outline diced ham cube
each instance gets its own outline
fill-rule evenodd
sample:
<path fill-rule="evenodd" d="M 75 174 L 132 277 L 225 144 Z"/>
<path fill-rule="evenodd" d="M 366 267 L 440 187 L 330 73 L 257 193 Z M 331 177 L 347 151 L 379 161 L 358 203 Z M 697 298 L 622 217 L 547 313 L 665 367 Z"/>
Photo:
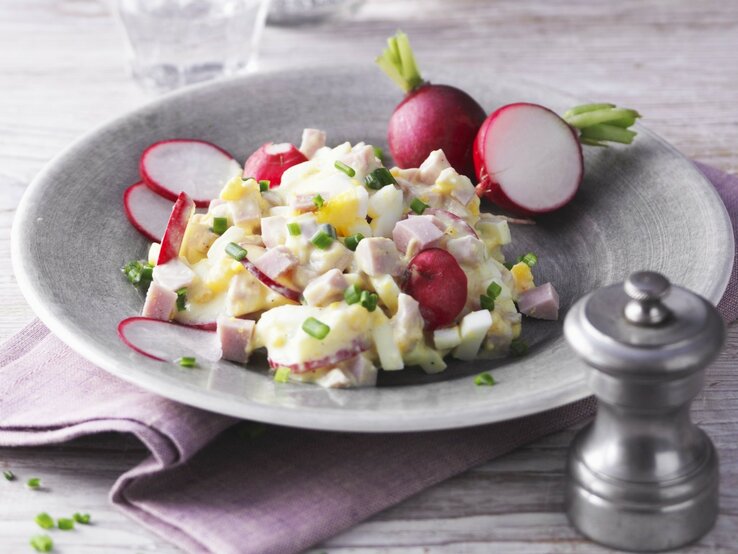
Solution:
<path fill-rule="evenodd" d="M 239 319 L 227 316 L 219 316 L 216 321 L 217 329 L 217 335 L 221 344 L 222 354 L 222 358 L 231 361 L 239 363 L 244 363 L 248 361 L 251 349 L 251 341 L 255 326 L 255 322 L 251 320 Z"/>
<path fill-rule="evenodd" d="M 301 143 L 299 148 L 300 152 L 304 154 L 306 158 L 311 159 L 319 149 L 326 145 L 326 132 L 316 129 L 306 128 L 303 130 Z"/>
<path fill-rule="evenodd" d="M 384 274 L 389 274 L 395 276 L 399 275 L 402 271 L 403 267 L 400 255 L 393 241 L 387 238 L 379 237 L 370 237 L 360 241 L 355 252 L 355 258 L 358 268 L 365 273 L 371 276 L 376 276 Z"/>
<path fill-rule="evenodd" d="M 261 219 L 261 234 L 264 245 L 268 248 L 272 248 L 284 244 L 287 234 L 287 218 L 282 216 L 270 216 Z"/>
<path fill-rule="evenodd" d="M 298 261 L 296 257 L 292 254 L 290 250 L 283 246 L 279 246 L 274 248 L 269 249 L 262 255 L 253 261 L 254 265 L 263 273 L 272 279 L 276 279 L 289 270 L 297 265 Z"/>
<path fill-rule="evenodd" d="M 431 152 L 425 161 L 419 166 L 419 180 L 424 183 L 430 185 L 434 184 L 441 173 L 444 170 L 451 167 L 443 151 L 439 149 Z"/>
<path fill-rule="evenodd" d="M 518 300 L 518 308 L 521 313 L 534 318 L 549 320 L 557 320 L 560 303 L 559 295 L 551 283 L 544 284 L 530 289 L 520 294 Z"/>
<path fill-rule="evenodd" d="M 155 266 L 153 270 L 153 279 L 157 284 L 166 289 L 172 291 L 176 291 L 190 286 L 195 278 L 195 274 L 190 267 L 179 259 L 175 258 L 164 264 Z"/>
<path fill-rule="evenodd" d="M 334 268 L 310 282 L 304 290 L 303 295 L 308 305 L 315 306 L 325 306 L 333 302 L 341 300 L 344 292 L 348 284 L 341 271 Z"/>
<path fill-rule="evenodd" d="M 470 235 L 465 236 L 449 240 L 446 245 L 448 252 L 452 254 L 460 264 L 478 264 L 483 260 L 484 252 L 484 243 L 480 240 Z"/>
<path fill-rule="evenodd" d="M 410 217 L 400 221 L 396 224 L 392 233 L 393 239 L 398 248 L 406 254 L 412 241 L 416 242 L 413 251 L 419 251 L 437 246 L 444 234 L 439 228 L 439 224 L 442 225 L 435 216 L 427 215 Z"/>
<path fill-rule="evenodd" d="M 152 281 L 148 289 L 141 316 L 145 317 L 167 321 L 171 319 L 171 316 L 176 307 L 177 293 L 160 285 L 156 281 Z"/>

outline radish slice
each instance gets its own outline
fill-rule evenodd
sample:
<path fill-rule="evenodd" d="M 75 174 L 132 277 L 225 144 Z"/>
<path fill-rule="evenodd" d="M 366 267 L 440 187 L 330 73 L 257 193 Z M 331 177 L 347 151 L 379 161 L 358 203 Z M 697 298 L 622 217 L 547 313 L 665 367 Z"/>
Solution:
<path fill-rule="evenodd" d="M 177 199 L 173 207 L 162 239 L 160 251 L 157 261 L 157 265 L 162 265 L 178 257 L 187 225 L 195 209 L 195 203 L 186 193 L 182 192 Z"/>
<path fill-rule="evenodd" d="M 348 347 L 337 351 L 330 355 L 315 360 L 311 360 L 304 362 L 289 364 L 283 364 L 276 360 L 269 358 L 268 360 L 270 367 L 274 368 L 281 367 L 288 367 L 292 372 L 301 373 L 318 369 L 330 367 L 347 360 L 369 349 L 369 344 L 361 339 L 355 339 Z"/>
<path fill-rule="evenodd" d="M 142 154 L 139 167 L 142 178 L 148 187 L 160 195 L 173 201 L 183 191 L 193 198 L 198 207 L 207 207 L 210 201 L 218 196 L 221 189 L 232 179 L 240 174 L 240 166 L 232 156 L 221 148 L 204 141 L 184 139 L 177 139 L 153 143 Z"/>
<path fill-rule="evenodd" d="M 301 292 L 293 289 L 292 289 L 273 280 L 259 269 L 250 261 L 244 258 L 241 262 L 247 270 L 266 286 L 284 297 L 297 303 L 300 303 Z"/>
<path fill-rule="evenodd" d="M 271 189 L 277 186 L 281 183 L 282 175 L 286 169 L 295 165 L 308 161 L 307 157 L 293 145 L 289 143 L 274 144 L 270 142 L 263 145 L 252 154 L 246 161 L 244 165 L 243 178 L 250 177 L 259 180 L 269 180 Z"/>
<path fill-rule="evenodd" d="M 461 236 L 466 234 L 474 237 L 478 239 L 478 235 L 474 229 L 464 220 L 462 218 L 451 212 L 446 210 L 433 208 L 427 208 L 424 213 L 435 216 L 448 226 L 454 227 Z"/>
<path fill-rule="evenodd" d="M 477 192 L 503 208 L 524 215 L 534 215 L 553 211 L 567 204 L 577 192 L 583 177 L 583 162 L 581 146 L 575 130 L 551 110 L 540 105 L 525 103 L 516 103 L 501 107 L 489 116 L 482 125 L 475 140 L 474 161 L 479 183 Z"/>
<path fill-rule="evenodd" d="M 171 201 L 164 198 L 155 193 L 142 182 L 129 186 L 124 193 L 124 210 L 129 221 L 144 237 L 153 242 L 160 242 L 165 231 L 173 206 Z"/>
<path fill-rule="evenodd" d="M 121 321 L 118 326 L 118 334 L 121 341 L 135 351 L 143 355 L 156 360 L 173 362 L 184 356 L 193 356 L 198 360 L 202 360 L 214 362 L 221 358 L 221 345 L 215 332 L 144 317 L 131 317 Z"/>

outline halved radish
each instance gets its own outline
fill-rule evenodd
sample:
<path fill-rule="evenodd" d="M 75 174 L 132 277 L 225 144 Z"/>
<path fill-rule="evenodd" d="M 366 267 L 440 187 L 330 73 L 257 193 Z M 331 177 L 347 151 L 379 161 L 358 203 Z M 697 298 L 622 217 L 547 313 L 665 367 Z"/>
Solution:
<path fill-rule="evenodd" d="M 161 242 L 173 207 L 172 202 L 155 193 L 142 182 L 138 182 L 125 190 L 123 199 L 125 214 L 130 222 L 144 237 L 153 242 Z"/>
<path fill-rule="evenodd" d="M 419 303 L 421 314 L 426 322 L 428 330 L 432 330 L 452 323 L 466 304 L 467 296 L 467 279 L 466 275 L 452 255 L 444 250 L 436 248 L 431 248 L 418 253 L 410 262 L 402 289 Z"/>
<path fill-rule="evenodd" d="M 194 212 L 195 208 L 195 203 L 186 193 L 182 192 L 177 199 L 173 207 L 163 236 L 157 261 L 157 265 L 165 264 L 169 261 L 178 257 L 185 231 L 190 218 Z"/>
<path fill-rule="evenodd" d="M 217 197 L 224 185 L 240 174 L 240 166 L 230 154 L 217 146 L 205 141 L 186 139 L 176 139 L 158 142 L 151 145 L 143 152 L 139 165 L 141 177 L 148 187 L 165 198 L 173 200 L 183 191 L 193 198 L 198 207 L 207 207 L 210 201 Z"/>
<path fill-rule="evenodd" d="M 138 353 L 159 361 L 168 361 L 173 362 L 184 356 L 193 356 L 199 360 L 216 361 L 221 358 L 221 347 L 216 332 L 143 317 L 131 317 L 121 321 L 118 326 L 118 334 L 122 342 Z"/>
<path fill-rule="evenodd" d="M 464 235 L 470 235 L 478 239 L 478 235 L 476 232 L 464 219 L 453 213 L 447 210 L 432 208 L 427 208 L 424 212 L 425 214 L 434 215 L 445 224 L 456 229 L 457 233 Z"/>
<path fill-rule="evenodd" d="M 298 363 L 284 364 L 276 360 L 269 358 L 268 361 L 271 368 L 286 367 L 296 373 L 301 373 L 323 368 L 332 367 L 357 355 L 369 349 L 370 345 L 365 341 L 361 339 L 356 339 L 347 347 L 339 350 L 327 356 L 317 359 Z"/>
<path fill-rule="evenodd" d="M 299 304 L 301 293 L 284 285 L 283 285 L 272 279 L 255 266 L 252 262 L 247 259 L 241 260 L 241 262 L 247 270 L 266 286 L 281 295 Z"/>
<path fill-rule="evenodd" d="M 275 144 L 270 142 L 263 145 L 252 154 L 246 161 L 244 165 L 243 178 L 250 177 L 259 180 L 269 180 L 271 189 L 277 186 L 281 183 L 282 175 L 286 169 L 303 162 L 308 161 L 307 157 L 293 145 L 289 143 L 285 143 Z"/>
<path fill-rule="evenodd" d="M 501 107 L 490 115 L 482 125 L 476 137 L 474 151 L 474 162 L 479 183 L 477 193 L 506 209 L 524 215 L 540 214 L 556 210 L 569 202 L 578 190 L 583 177 L 583 162 L 582 151 L 576 131 L 554 112 L 540 105 L 527 103 L 515 103 Z"/>

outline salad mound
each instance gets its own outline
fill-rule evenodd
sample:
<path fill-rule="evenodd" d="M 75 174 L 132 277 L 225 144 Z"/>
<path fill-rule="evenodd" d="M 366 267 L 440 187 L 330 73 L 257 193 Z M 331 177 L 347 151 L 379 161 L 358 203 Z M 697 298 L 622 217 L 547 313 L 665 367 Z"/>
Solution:
<path fill-rule="evenodd" d="M 558 318 L 558 297 L 550 282 L 536 288 L 531 268 L 536 262 L 535 254 L 525 254 L 515 263 L 506 265 L 502 247 L 512 242 L 507 218 L 480 212 L 480 201 L 469 178 L 456 172 L 440 149 L 432 152 L 417 169 L 386 168 L 377 149 L 363 142 L 325 147 L 325 132 L 306 128 L 299 150 L 291 145 L 264 144 L 245 164 L 245 175 L 226 160 L 218 160 L 219 195 L 210 201 L 206 213 L 196 213 L 196 202 L 181 190 L 169 216 L 162 240 L 151 244 L 147 261 L 129 263 L 123 270 L 132 282 L 148 284 L 142 316 L 215 332 L 222 358 L 244 364 L 253 351 L 264 348 L 277 381 L 313 382 L 326 387 L 374 386 L 379 368 L 390 372 L 417 365 L 430 374 L 445 370 L 447 355 L 464 360 L 518 352 L 525 346 L 520 338 L 522 314 L 549 319 Z M 155 228 L 133 220 L 139 212 L 125 205 L 136 228 Z M 197 183 L 200 206 L 206 188 Z M 199 159 L 198 175 L 202 175 L 207 162 Z M 157 159 L 155 149 L 148 158 Z"/>

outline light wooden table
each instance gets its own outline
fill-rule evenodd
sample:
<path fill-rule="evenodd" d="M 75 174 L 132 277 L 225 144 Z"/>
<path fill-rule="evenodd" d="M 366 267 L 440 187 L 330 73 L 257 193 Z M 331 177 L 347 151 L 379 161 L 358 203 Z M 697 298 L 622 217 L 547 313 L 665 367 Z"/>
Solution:
<path fill-rule="evenodd" d="M 691 157 L 738 173 L 738 1 L 592 1 L 376 0 L 366 4 L 353 21 L 289 29 L 269 28 L 264 36 L 262 62 L 267 68 L 319 63 L 363 63 L 378 53 L 384 38 L 400 27 L 410 34 L 421 62 L 432 61 L 474 67 L 484 63 L 496 69 L 501 78 L 523 78 L 590 98 L 639 108 L 650 126 Z M 8 338 L 34 316 L 17 290 L 9 265 L 9 230 L 15 206 L 26 185 L 46 161 L 76 137 L 109 118 L 144 103 L 146 96 L 125 76 L 121 36 L 102 5 L 94 0 L 2 0 L 0 7 L 0 259 L 6 266 L 0 273 L 0 339 Z M 319 550 L 333 552 L 427 552 L 575 553 L 606 552 L 580 537 L 567 523 L 562 511 L 563 463 L 572 431 L 558 433 L 434 487 L 328 541 Z M 28 552 L 28 538 L 38 531 L 32 519 L 40 510 L 58 514 L 79 510 L 92 512 L 96 525 L 65 534 L 56 532 L 57 552 L 76 553 L 178 551 L 111 508 L 106 495 L 116 477 L 142 459 L 145 451 L 129 437 L 103 436 L 56 447 L 0 451 L 0 464 L 24 476 L 41 476 L 51 491 L 37 494 L 0 482 L 0 552 Z M 695 419 L 713 436 L 722 457 L 721 517 L 712 533 L 686 552 L 735 552 L 738 548 L 738 412 L 735 361 L 738 350 L 738 326 L 732 326 L 727 350 L 711 370 L 704 393 L 695 404 Z"/>

